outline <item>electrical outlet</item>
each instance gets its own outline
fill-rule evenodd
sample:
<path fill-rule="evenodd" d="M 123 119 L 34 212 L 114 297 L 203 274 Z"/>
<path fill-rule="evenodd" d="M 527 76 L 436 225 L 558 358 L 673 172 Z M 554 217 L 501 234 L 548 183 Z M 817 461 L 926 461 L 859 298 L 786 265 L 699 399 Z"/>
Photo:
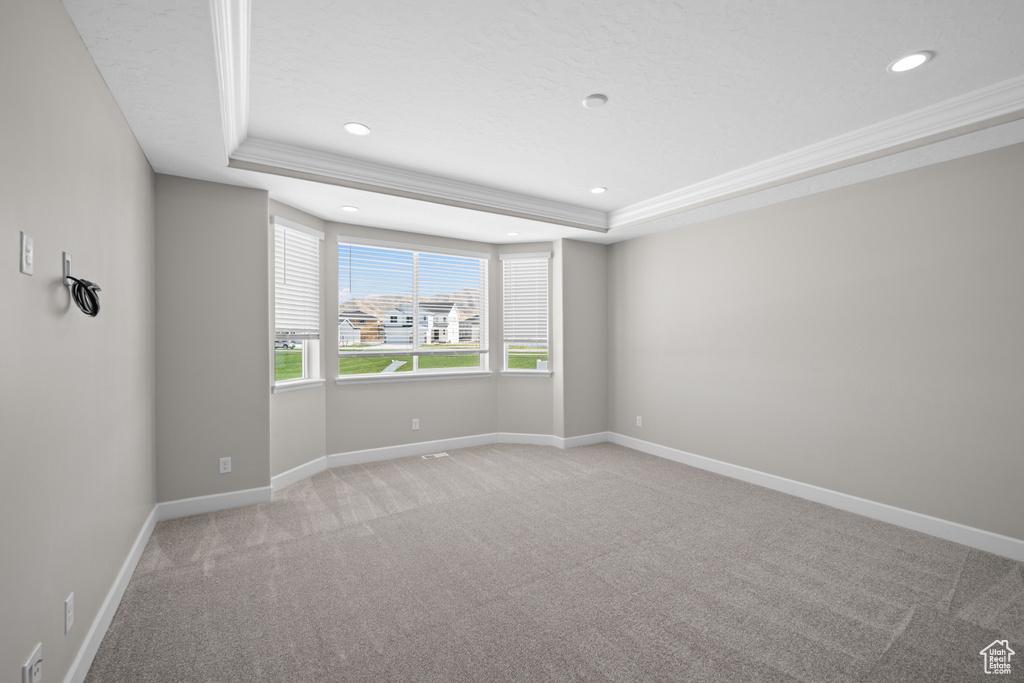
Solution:
<path fill-rule="evenodd" d="M 29 275 L 33 275 L 34 271 L 34 240 L 23 231 L 21 233 L 20 271 L 25 274 Z"/>
<path fill-rule="evenodd" d="M 418 430 L 419 428 L 419 419 L 414 418 L 413 420 L 412 418 L 412 430 Z"/>
<path fill-rule="evenodd" d="M 636 419 L 636 426 L 638 427 L 642 427 L 642 418 L 641 416 L 637 416 Z"/>
<path fill-rule="evenodd" d="M 231 457 L 226 457 L 224 458 L 220 458 L 219 463 L 219 473 L 222 474 L 231 472 Z"/>
<path fill-rule="evenodd" d="M 42 649 L 41 651 L 42 644 L 39 642 L 23 667 L 22 674 L 22 683 L 41 683 Z"/>
<path fill-rule="evenodd" d="M 74 594 L 72 591 L 64 602 L 64 615 L 65 617 L 64 622 L 65 624 L 64 633 L 67 634 L 73 626 L 74 620 Z"/>

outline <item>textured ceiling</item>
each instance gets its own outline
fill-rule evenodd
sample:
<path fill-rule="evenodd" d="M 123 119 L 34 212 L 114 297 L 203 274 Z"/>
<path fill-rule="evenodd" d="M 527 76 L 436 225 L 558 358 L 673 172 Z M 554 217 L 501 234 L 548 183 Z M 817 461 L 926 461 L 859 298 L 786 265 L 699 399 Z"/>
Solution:
<path fill-rule="evenodd" d="M 825 2 L 818 0 L 683 3 L 609 0 L 577 2 L 491 0 L 310 3 L 298 14 L 294 0 L 254 1 L 250 131 L 254 136 L 355 155 L 564 201 L 614 209 L 1017 75 L 1024 61 L 1024 2 L 1002 3 L 1002 12 L 989 2 Z M 922 48 L 941 50 L 942 58 L 917 73 L 897 77 L 884 69 L 893 58 Z M 357 139 L 341 131 L 341 123 L 354 119 L 372 126 L 372 136 Z M 609 104 L 593 111 L 579 105 L 583 97 L 596 91 L 609 95 Z M 587 191 L 598 184 L 611 189 L 595 201 Z M 986 63 L 983 71 L 961 62 Z"/>
<path fill-rule="evenodd" d="M 382 168 L 464 183 L 529 199 L 600 212 L 618 211 L 677 190 L 1024 75 L 1024 3 L 1014 0 L 929 0 L 925 2 L 792 0 L 655 2 L 651 1 L 484 0 L 345 2 L 322 0 L 252 0 L 248 36 L 248 137 L 351 162 L 372 162 Z M 358 223 L 503 242 L 510 230 L 532 240 L 571 236 L 610 242 L 611 235 L 465 208 L 465 199 L 444 205 L 423 197 L 421 185 L 393 197 L 349 181 L 348 188 L 226 167 L 226 155 L 235 151 L 223 132 L 211 4 L 205 0 L 110 2 L 106 0 L 65 0 L 65 4 L 156 171 L 267 188 L 272 196 L 328 219 L 342 220 L 336 209 L 346 203 L 359 205 Z M 917 71 L 896 75 L 884 69 L 893 59 L 922 48 L 934 51 L 937 58 Z M 1023 128 L 1009 124 L 1002 136 L 987 136 L 989 146 L 1024 140 Z M 371 126 L 369 137 L 350 136 L 340 127 L 352 119 Z M 597 91 L 608 96 L 607 106 L 583 109 L 581 98 Z M 214 0 L 214 5 L 249 7 L 238 0 Z M 603 196 L 588 192 L 597 185 L 610 188 Z M 657 230 L 679 224 L 660 219 Z"/>

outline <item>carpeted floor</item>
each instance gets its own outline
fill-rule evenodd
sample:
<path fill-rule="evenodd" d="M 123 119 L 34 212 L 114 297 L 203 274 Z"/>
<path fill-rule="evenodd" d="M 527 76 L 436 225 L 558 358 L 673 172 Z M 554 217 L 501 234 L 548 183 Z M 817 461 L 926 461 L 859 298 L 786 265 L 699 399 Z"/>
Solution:
<path fill-rule="evenodd" d="M 273 503 L 161 522 L 154 532 L 89 672 L 87 683 L 143 682 L 434 681 L 701 681 L 847 681 L 854 682 L 987 680 L 980 651 L 996 639 L 1008 639 L 1022 659 L 1003 680 L 1024 680 L 1024 574 L 1020 563 L 610 444 L 563 450 L 538 446 L 496 445 L 454 450 L 446 459 L 407 458 L 329 470 L 278 492 Z"/>

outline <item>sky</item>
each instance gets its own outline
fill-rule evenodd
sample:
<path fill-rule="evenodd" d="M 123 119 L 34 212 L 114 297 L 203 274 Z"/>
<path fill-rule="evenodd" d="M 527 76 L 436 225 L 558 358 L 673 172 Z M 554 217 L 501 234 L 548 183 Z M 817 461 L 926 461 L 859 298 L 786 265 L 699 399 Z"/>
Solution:
<path fill-rule="evenodd" d="M 413 292 L 414 258 L 418 258 L 419 282 L 419 296 L 423 298 L 470 289 L 479 288 L 481 261 L 473 258 L 413 252 L 357 245 L 340 244 L 338 248 L 339 304 L 351 299 L 389 294 L 411 296 Z"/>

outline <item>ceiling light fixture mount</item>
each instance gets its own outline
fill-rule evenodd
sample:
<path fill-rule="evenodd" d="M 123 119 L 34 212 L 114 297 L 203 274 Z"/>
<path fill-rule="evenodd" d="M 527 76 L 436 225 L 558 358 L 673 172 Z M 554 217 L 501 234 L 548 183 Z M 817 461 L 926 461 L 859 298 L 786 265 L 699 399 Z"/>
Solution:
<path fill-rule="evenodd" d="M 591 109 L 600 107 L 607 103 L 608 97 L 603 94 L 593 94 L 586 97 L 582 100 L 582 105 L 586 108 L 591 108 Z"/>
<path fill-rule="evenodd" d="M 888 67 L 888 71 L 897 73 L 911 70 L 921 66 L 929 61 L 934 57 L 934 53 L 930 51 L 921 51 L 903 57 L 892 62 Z"/>
<path fill-rule="evenodd" d="M 596 194 L 601 194 L 606 192 L 608 188 L 604 187 L 595 187 L 590 190 L 591 193 Z"/>
<path fill-rule="evenodd" d="M 353 135 L 362 136 L 368 135 L 370 131 L 369 127 L 364 124 L 357 122 L 347 122 L 343 127 L 345 131 Z"/>
<path fill-rule="evenodd" d="M 349 205 L 341 206 L 341 210 L 345 212 L 355 212 L 359 211 L 358 207 L 353 206 Z"/>

